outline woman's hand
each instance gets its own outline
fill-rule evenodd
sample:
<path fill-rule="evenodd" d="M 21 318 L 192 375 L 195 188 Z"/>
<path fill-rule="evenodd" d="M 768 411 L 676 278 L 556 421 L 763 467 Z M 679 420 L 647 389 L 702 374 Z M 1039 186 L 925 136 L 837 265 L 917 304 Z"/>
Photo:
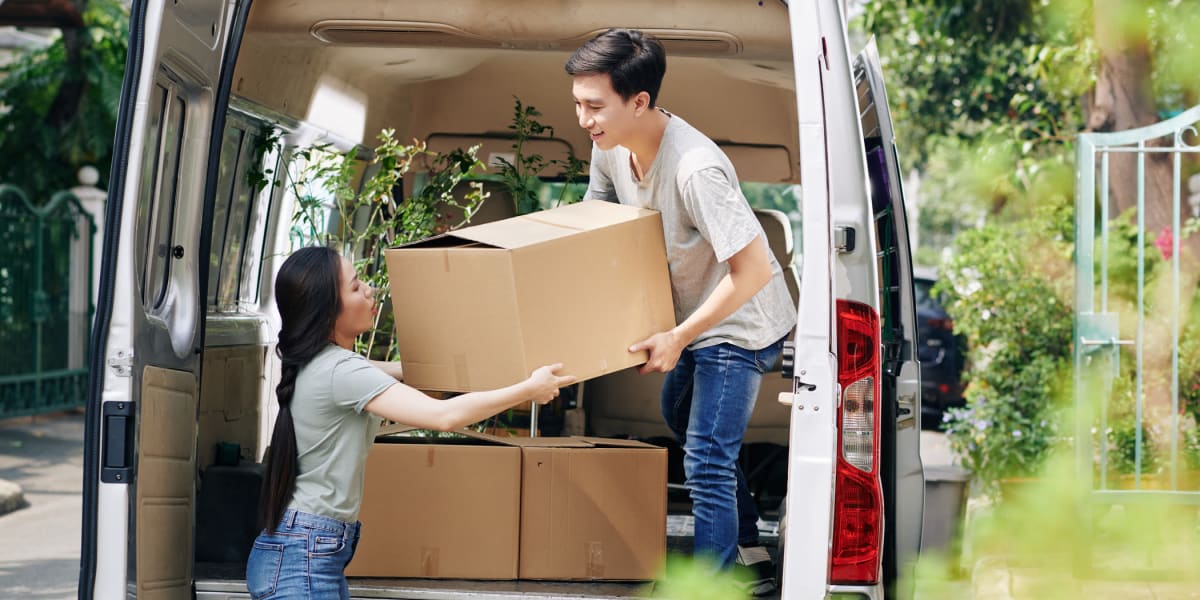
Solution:
<path fill-rule="evenodd" d="M 576 381 L 576 377 L 572 375 L 558 376 L 557 372 L 563 367 L 562 362 L 537 368 L 526 381 L 530 387 L 530 397 L 533 401 L 543 405 L 551 401 L 559 395 L 559 388 L 572 384 Z"/>

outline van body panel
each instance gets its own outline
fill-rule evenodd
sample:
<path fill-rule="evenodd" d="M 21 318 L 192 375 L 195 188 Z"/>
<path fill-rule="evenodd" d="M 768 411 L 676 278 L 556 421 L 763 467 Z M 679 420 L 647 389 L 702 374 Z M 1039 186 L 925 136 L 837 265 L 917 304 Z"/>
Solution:
<path fill-rule="evenodd" d="M 114 167 L 113 178 L 122 182 L 119 215 L 108 224 L 119 231 L 115 256 L 104 256 L 102 272 L 112 273 L 114 294 L 107 306 L 104 355 L 107 368 L 98 373 L 92 389 L 102 389 L 98 404 L 133 404 L 127 447 L 133 475 L 120 481 L 101 481 L 85 490 L 85 525 L 95 523 L 95 532 L 85 532 L 80 586 L 80 598 L 124 598 L 131 590 L 156 590 L 143 596 L 185 596 L 191 594 L 191 535 L 194 525 L 196 403 L 199 395 L 200 345 L 204 303 L 200 279 L 208 256 L 201 246 L 205 184 L 213 122 L 226 108 L 217 106 L 214 97 L 234 2 L 211 0 L 182 3 L 154 1 L 136 4 L 130 47 L 133 52 L 126 77 L 136 79 L 135 94 L 122 97 L 121 115 L 131 123 L 126 147 L 114 153 L 124 158 Z M 106 457 L 111 449 L 103 446 L 109 422 L 88 427 L 88 451 Z"/>
<path fill-rule="evenodd" d="M 786 527 L 782 528 L 780 543 L 784 551 L 782 570 L 782 598 L 825 598 L 828 583 L 833 494 L 835 446 L 837 435 L 835 420 L 838 391 L 834 331 L 834 257 L 832 249 L 831 174 L 827 87 L 837 86 L 837 78 L 849 76 L 830 72 L 826 51 L 825 31 L 842 23 L 836 0 L 795 3 L 788 8 L 792 36 L 796 89 L 808 91 L 796 95 L 801 160 L 801 178 L 805 182 L 802 200 L 802 270 L 795 345 L 795 376 L 790 425 Z"/>

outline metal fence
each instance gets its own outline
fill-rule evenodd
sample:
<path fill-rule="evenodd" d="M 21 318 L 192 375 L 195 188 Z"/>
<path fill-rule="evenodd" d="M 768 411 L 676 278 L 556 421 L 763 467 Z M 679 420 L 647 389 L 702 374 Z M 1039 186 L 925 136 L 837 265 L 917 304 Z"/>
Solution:
<path fill-rule="evenodd" d="M 1199 267 L 1193 247 L 1197 234 L 1187 232 L 1196 222 L 1182 192 L 1186 172 L 1195 169 L 1200 155 L 1200 105 L 1169 120 L 1151 126 L 1123 132 L 1082 134 L 1077 145 L 1075 379 L 1077 461 L 1092 504 L 1129 503 L 1153 499 L 1185 504 L 1200 504 L 1200 379 L 1200 328 L 1192 317 L 1200 303 L 1195 300 Z M 1126 214 L 1116 214 L 1111 201 L 1118 186 L 1137 201 Z M 1168 188 L 1147 185 L 1148 168 L 1169 170 L 1173 177 Z M 1117 163 L 1134 177 L 1112 181 Z M 1147 224 L 1155 213 L 1158 225 Z"/>
<path fill-rule="evenodd" d="M 44 204 L 34 205 L 23 191 L 12 185 L 0 184 L 0 418 L 37 414 L 82 406 L 86 398 L 88 345 L 94 307 L 92 301 L 92 258 L 96 228 L 94 220 L 72 193 L 64 191 L 55 194 Z"/>

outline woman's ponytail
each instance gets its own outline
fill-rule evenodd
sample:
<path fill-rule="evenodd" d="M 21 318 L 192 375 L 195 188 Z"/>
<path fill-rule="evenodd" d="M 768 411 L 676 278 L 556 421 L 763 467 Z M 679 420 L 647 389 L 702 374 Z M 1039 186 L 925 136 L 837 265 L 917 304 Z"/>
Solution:
<path fill-rule="evenodd" d="M 275 529 L 291 501 L 299 471 L 299 454 L 292 405 L 300 372 L 313 358 L 332 343 L 330 337 L 341 306 L 339 298 L 341 259 L 333 250 L 321 247 L 308 247 L 293 253 L 282 265 L 275 284 L 275 296 L 282 324 L 276 351 L 282 362 L 280 381 L 276 388 L 279 410 L 265 460 L 265 472 L 258 514 L 261 528 L 269 531 Z"/>

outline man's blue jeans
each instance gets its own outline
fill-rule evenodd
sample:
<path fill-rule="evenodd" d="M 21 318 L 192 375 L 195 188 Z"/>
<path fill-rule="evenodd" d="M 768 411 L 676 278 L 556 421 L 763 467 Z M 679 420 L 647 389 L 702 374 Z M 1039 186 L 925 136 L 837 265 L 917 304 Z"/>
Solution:
<path fill-rule="evenodd" d="M 695 553 L 708 555 L 724 567 L 730 565 L 736 556 L 738 544 L 746 545 L 758 543 L 757 510 L 738 463 L 743 436 L 756 400 L 764 372 L 770 369 L 778 358 L 782 345 L 782 339 L 761 350 L 748 350 L 726 343 L 683 352 L 675 368 L 667 375 L 662 392 L 662 411 L 666 422 L 684 449 L 684 466 L 687 484 L 692 499 L 695 525 Z"/>
<path fill-rule="evenodd" d="M 252 599 L 259 600 L 338 599 L 349 600 L 350 596 L 344 569 L 353 556 L 359 537 L 360 523 L 352 524 L 287 508 L 279 525 L 272 531 L 262 531 L 254 542 L 247 564 L 247 585 Z"/>

